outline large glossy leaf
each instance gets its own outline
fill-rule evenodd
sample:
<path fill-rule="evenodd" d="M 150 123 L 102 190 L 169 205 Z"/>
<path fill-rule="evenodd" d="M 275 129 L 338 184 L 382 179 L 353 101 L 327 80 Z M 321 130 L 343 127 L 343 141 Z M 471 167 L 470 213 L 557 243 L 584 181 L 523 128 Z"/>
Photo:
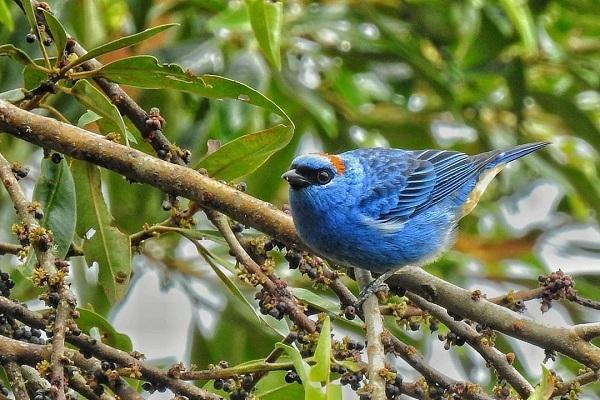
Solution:
<path fill-rule="evenodd" d="M 34 61 L 22 50 L 11 44 L 0 45 L 0 56 L 7 56 L 12 58 L 20 63 L 24 65 L 33 65 Z"/>
<path fill-rule="evenodd" d="M 287 145 L 291 139 L 292 133 L 288 126 L 282 125 L 278 125 L 269 129 L 258 132 L 245 135 L 235 139 L 227 143 L 214 152 L 206 156 L 197 164 L 196 168 L 205 168 L 211 177 L 228 181 L 240 178 L 255 171 L 259 167 L 273 154 Z"/>
<path fill-rule="evenodd" d="M 60 22 L 50 13 L 44 10 L 44 14 L 47 26 L 49 27 L 51 33 L 56 47 L 57 53 L 57 61 L 59 63 L 63 56 L 66 47 L 67 41 L 67 35 L 64 28 Z"/>
<path fill-rule="evenodd" d="M 77 216 L 76 207 L 75 185 L 68 162 L 64 160 L 57 164 L 48 159 L 42 161 L 40 176 L 34 189 L 33 199 L 41 203 L 43 208 L 44 214 L 41 224 L 52 231 L 54 237 L 55 251 L 56 256 L 63 258 L 66 256 L 74 236 Z"/>
<path fill-rule="evenodd" d="M 228 98 L 240 100 L 266 109 L 284 118 L 286 125 L 293 127 L 290 120 L 282 109 L 273 102 L 257 91 L 242 83 L 215 75 L 203 75 L 197 76 L 185 71 L 178 64 L 159 64 L 156 58 L 149 56 L 133 56 L 104 65 L 98 72 L 98 74 L 118 83 L 130 86 L 152 89 L 171 89 L 185 91 L 205 97 L 219 99 Z"/>
<path fill-rule="evenodd" d="M 283 3 L 279 1 L 261 0 L 246 0 L 250 22 L 256 38 L 263 53 L 272 65 L 281 70 L 281 62 L 280 47 L 283 12 Z"/>
<path fill-rule="evenodd" d="M 67 65 L 62 69 L 66 70 L 70 69 L 87 61 L 103 54 L 118 50 L 119 49 L 135 45 L 165 30 L 178 25 L 179 24 L 165 24 L 150 28 L 141 32 L 115 40 L 92 49 L 87 53 Z"/>
<path fill-rule="evenodd" d="M 120 333 L 111 325 L 109 321 L 97 313 L 91 310 L 83 308 L 77 308 L 80 315 L 77 321 L 78 327 L 84 332 L 89 333 L 92 328 L 98 328 L 103 343 L 107 344 L 122 351 L 129 352 L 133 350 L 133 346 L 130 338 L 126 334 Z"/>
<path fill-rule="evenodd" d="M 75 182 L 77 197 L 77 223 L 76 230 L 79 236 L 85 239 L 83 247 L 87 263 L 97 262 L 99 270 L 98 275 L 98 281 L 102 286 L 109 302 L 114 303 L 123 297 L 127 289 L 131 273 L 131 255 L 129 237 L 121 232 L 114 226 L 114 222 L 104 200 L 102 192 L 99 168 L 91 164 L 80 161 L 73 161 L 72 170 Z"/>
<path fill-rule="evenodd" d="M 95 112 L 99 115 L 103 117 L 109 128 L 112 127 L 125 139 L 127 145 L 129 145 L 129 140 L 133 138 L 126 128 L 123 118 L 115 105 L 108 99 L 104 93 L 99 90 L 86 80 L 80 80 L 71 88 L 69 93 L 71 94 L 85 107 Z"/>

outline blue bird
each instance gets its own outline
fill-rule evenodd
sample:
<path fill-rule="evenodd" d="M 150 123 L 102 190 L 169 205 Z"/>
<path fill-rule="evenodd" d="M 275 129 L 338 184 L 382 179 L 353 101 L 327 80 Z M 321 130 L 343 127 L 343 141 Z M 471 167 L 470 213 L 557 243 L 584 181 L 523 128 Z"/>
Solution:
<path fill-rule="evenodd" d="M 321 153 L 298 156 L 292 163 L 291 169 L 281 176 L 290 184 L 289 201 L 295 226 L 300 239 L 316 253 L 339 264 L 383 274 L 359 295 L 358 306 L 400 267 L 407 265 L 425 266 L 454 244 L 458 221 L 473 210 L 490 181 L 510 162 L 546 146 L 548 141 L 517 146 L 506 150 L 495 150 L 472 156 L 460 152 L 441 150 L 407 150 L 380 148 L 358 149 L 335 155 Z"/>

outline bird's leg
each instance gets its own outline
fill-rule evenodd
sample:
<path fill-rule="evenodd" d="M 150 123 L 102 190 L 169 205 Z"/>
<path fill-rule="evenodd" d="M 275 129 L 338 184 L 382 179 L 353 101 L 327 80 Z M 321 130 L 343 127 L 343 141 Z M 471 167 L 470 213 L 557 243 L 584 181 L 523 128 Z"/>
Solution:
<path fill-rule="evenodd" d="M 369 285 L 362 290 L 359 294 L 358 298 L 354 306 L 356 309 L 360 309 L 365 300 L 371 295 L 377 292 L 382 286 L 386 287 L 385 281 L 397 271 L 394 269 L 389 271 L 388 271 L 381 275 L 376 279 L 369 283 Z"/>

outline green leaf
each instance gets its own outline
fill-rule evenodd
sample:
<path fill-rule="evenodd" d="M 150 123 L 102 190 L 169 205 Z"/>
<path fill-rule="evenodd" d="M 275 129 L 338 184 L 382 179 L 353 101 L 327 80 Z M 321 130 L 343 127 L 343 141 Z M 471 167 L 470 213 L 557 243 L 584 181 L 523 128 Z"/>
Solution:
<path fill-rule="evenodd" d="M 208 20 L 207 25 L 208 29 L 214 32 L 222 28 L 225 28 L 231 30 L 247 27 L 249 28 L 249 23 L 248 12 L 244 6 L 233 8 L 229 8 L 217 14 Z"/>
<path fill-rule="evenodd" d="M 6 101 L 11 102 L 15 102 L 23 100 L 25 95 L 23 89 L 21 88 L 17 88 L 19 89 L 15 89 L 0 93 L 0 99 Z"/>
<path fill-rule="evenodd" d="M 67 42 L 67 35 L 64 28 L 60 22 L 49 11 L 43 10 L 45 17 L 46 23 L 49 28 L 56 47 L 57 53 L 57 65 L 62 60 L 66 46 Z"/>
<path fill-rule="evenodd" d="M 329 317 L 325 317 L 314 354 L 315 365 L 312 366 L 310 372 L 310 379 L 313 381 L 328 383 L 329 379 L 331 360 L 331 326 Z"/>
<path fill-rule="evenodd" d="M 129 237 L 121 232 L 114 226 L 114 222 L 104 200 L 102 192 L 99 168 L 91 164 L 80 161 L 73 161 L 72 170 L 75 183 L 77 198 L 77 219 L 76 230 L 79 236 L 84 238 L 83 250 L 88 263 L 97 262 L 99 267 L 98 280 L 103 288 L 108 300 L 113 304 L 123 297 L 127 289 L 131 273 L 131 254 Z"/>
<path fill-rule="evenodd" d="M 29 66 L 35 64 L 33 60 L 22 50 L 11 44 L 0 45 L 0 56 L 7 56 L 24 65 Z"/>
<path fill-rule="evenodd" d="M 126 128 L 123 118 L 115 105 L 111 103 L 111 102 L 105 94 L 99 90 L 86 80 L 80 80 L 70 89 L 70 93 L 84 106 L 102 116 L 109 125 L 109 129 L 114 128 L 125 139 L 126 145 L 129 146 L 130 134 Z"/>
<path fill-rule="evenodd" d="M 73 61 L 62 69 L 66 71 L 89 60 L 110 52 L 137 44 L 165 30 L 180 24 L 163 24 L 132 35 L 123 37 L 92 49 L 84 55 Z"/>
<path fill-rule="evenodd" d="M 556 379 L 554 375 L 542 364 L 542 379 L 540 383 L 536 387 L 533 393 L 529 396 L 528 400 L 547 400 L 551 398 L 553 393 Z"/>
<path fill-rule="evenodd" d="M 80 116 L 77 122 L 77 126 L 81 128 L 102 118 L 102 116 L 88 109 L 85 113 Z"/>
<path fill-rule="evenodd" d="M 256 386 L 256 390 L 255 394 L 258 399 L 265 400 L 278 400 L 282 399 L 291 400 L 304 400 L 304 391 L 302 385 L 297 384 L 295 383 L 289 384 L 285 382 L 284 378 L 287 371 L 273 371 L 268 373 L 265 377 L 260 380 Z"/>
<path fill-rule="evenodd" d="M 195 168 L 205 168 L 210 176 L 214 178 L 229 181 L 240 178 L 253 172 L 259 167 L 272 155 L 287 145 L 292 137 L 292 132 L 287 125 L 278 125 L 271 128 L 239 137 L 227 143 L 214 152 L 209 154 L 199 161 Z"/>
<path fill-rule="evenodd" d="M 536 54 L 538 49 L 535 25 L 530 11 L 527 2 L 519 0 L 500 0 L 500 4 L 519 33 L 526 55 L 530 56 Z"/>
<path fill-rule="evenodd" d="M 237 81 L 214 75 L 205 75 L 197 76 L 185 71 L 177 64 L 159 64 L 157 59 L 151 56 L 142 55 L 121 59 L 105 65 L 99 70 L 98 74 L 120 84 L 148 89 L 172 89 L 179 90 L 210 98 L 219 99 L 228 98 L 240 100 L 266 109 L 284 118 L 288 126 L 293 128 L 291 121 L 282 109 L 273 102 L 257 91 L 244 84 Z"/>
<path fill-rule="evenodd" d="M 33 193 L 33 199 L 41 203 L 44 214 L 41 225 L 51 230 L 54 237 L 55 251 L 57 256 L 61 258 L 65 257 L 68 251 L 74 236 L 77 216 L 76 205 L 75 184 L 68 163 L 64 160 L 57 164 L 48 159 L 43 159 L 41 166 L 41 172 Z"/>
<path fill-rule="evenodd" d="M 48 79 L 48 75 L 42 71 L 30 65 L 26 65 L 23 70 L 23 85 L 26 90 L 31 90 L 37 87 L 44 81 Z"/>
<path fill-rule="evenodd" d="M 8 31 L 12 32 L 14 29 L 14 23 L 9 9 L 7 5 L 5 0 L 0 0 L 0 24 L 4 25 L 6 27 Z"/>
<path fill-rule="evenodd" d="M 110 324 L 110 322 L 100 315 L 93 311 L 83 308 L 76 308 L 80 315 L 77 321 L 77 326 L 84 332 L 88 334 L 93 327 L 98 328 L 103 343 L 123 351 L 128 352 L 132 351 L 133 347 L 131 339 L 126 334 L 120 333 Z"/>
<path fill-rule="evenodd" d="M 293 362 L 296 372 L 302 381 L 303 385 L 309 382 L 308 380 L 310 371 L 310 366 L 302 357 L 299 351 L 295 348 L 290 346 L 283 343 L 276 343 L 275 347 L 283 349 L 284 351 L 291 360 Z"/>
<path fill-rule="evenodd" d="M 179 232 L 192 241 L 200 255 L 202 255 L 211 268 L 234 297 L 241 301 L 246 307 L 250 309 L 256 318 L 257 322 L 263 323 L 271 329 L 276 334 L 281 337 L 285 337 L 289 332 L 289 330 L 286 323 L 281 324 L 271 323 L 271 321 L 267 320 L 267 317 L 258 312 L 229 276 L 221 270 L 221 269 L 215 262 L 225 263 L 202 246 L 195 240 L 184 232 Z M 232 264 L 232 268 L 227 268 L 230 270 L 234 269 Z"/>
<path fill-rule="evenodd" d="M 28 22 L 31 29 L 35 30 L 37 27 L 37 22 L 35 16 L 34 10 L 32 4 L 30 0 L 20 0 L 20 2 L 25 13 Z"/>
<path fill-rule="evenodd" d="M 262 52 L 273 66 L 279 70 L 281 69 L 281 60 L 280 49 L 283 8 L 283 2 L 266 0 L 245 0 L 247 7 L 251 25 Z"/>

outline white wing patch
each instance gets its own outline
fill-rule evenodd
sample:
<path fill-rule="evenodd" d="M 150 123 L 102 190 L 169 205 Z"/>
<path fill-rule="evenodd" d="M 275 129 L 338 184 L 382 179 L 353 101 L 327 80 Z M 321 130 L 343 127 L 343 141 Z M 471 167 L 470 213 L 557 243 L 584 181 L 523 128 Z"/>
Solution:
<path fill-rule="evenodd" d="M 391 234 L 396 233 L 400 231 L 404 228 L 405 222 L 397 219 L 392 219 L 385 221 L 380 220 L 369 217 L 364 216 L 363 221 L 366 225 L 371 226 L 386 234 Z"/>

